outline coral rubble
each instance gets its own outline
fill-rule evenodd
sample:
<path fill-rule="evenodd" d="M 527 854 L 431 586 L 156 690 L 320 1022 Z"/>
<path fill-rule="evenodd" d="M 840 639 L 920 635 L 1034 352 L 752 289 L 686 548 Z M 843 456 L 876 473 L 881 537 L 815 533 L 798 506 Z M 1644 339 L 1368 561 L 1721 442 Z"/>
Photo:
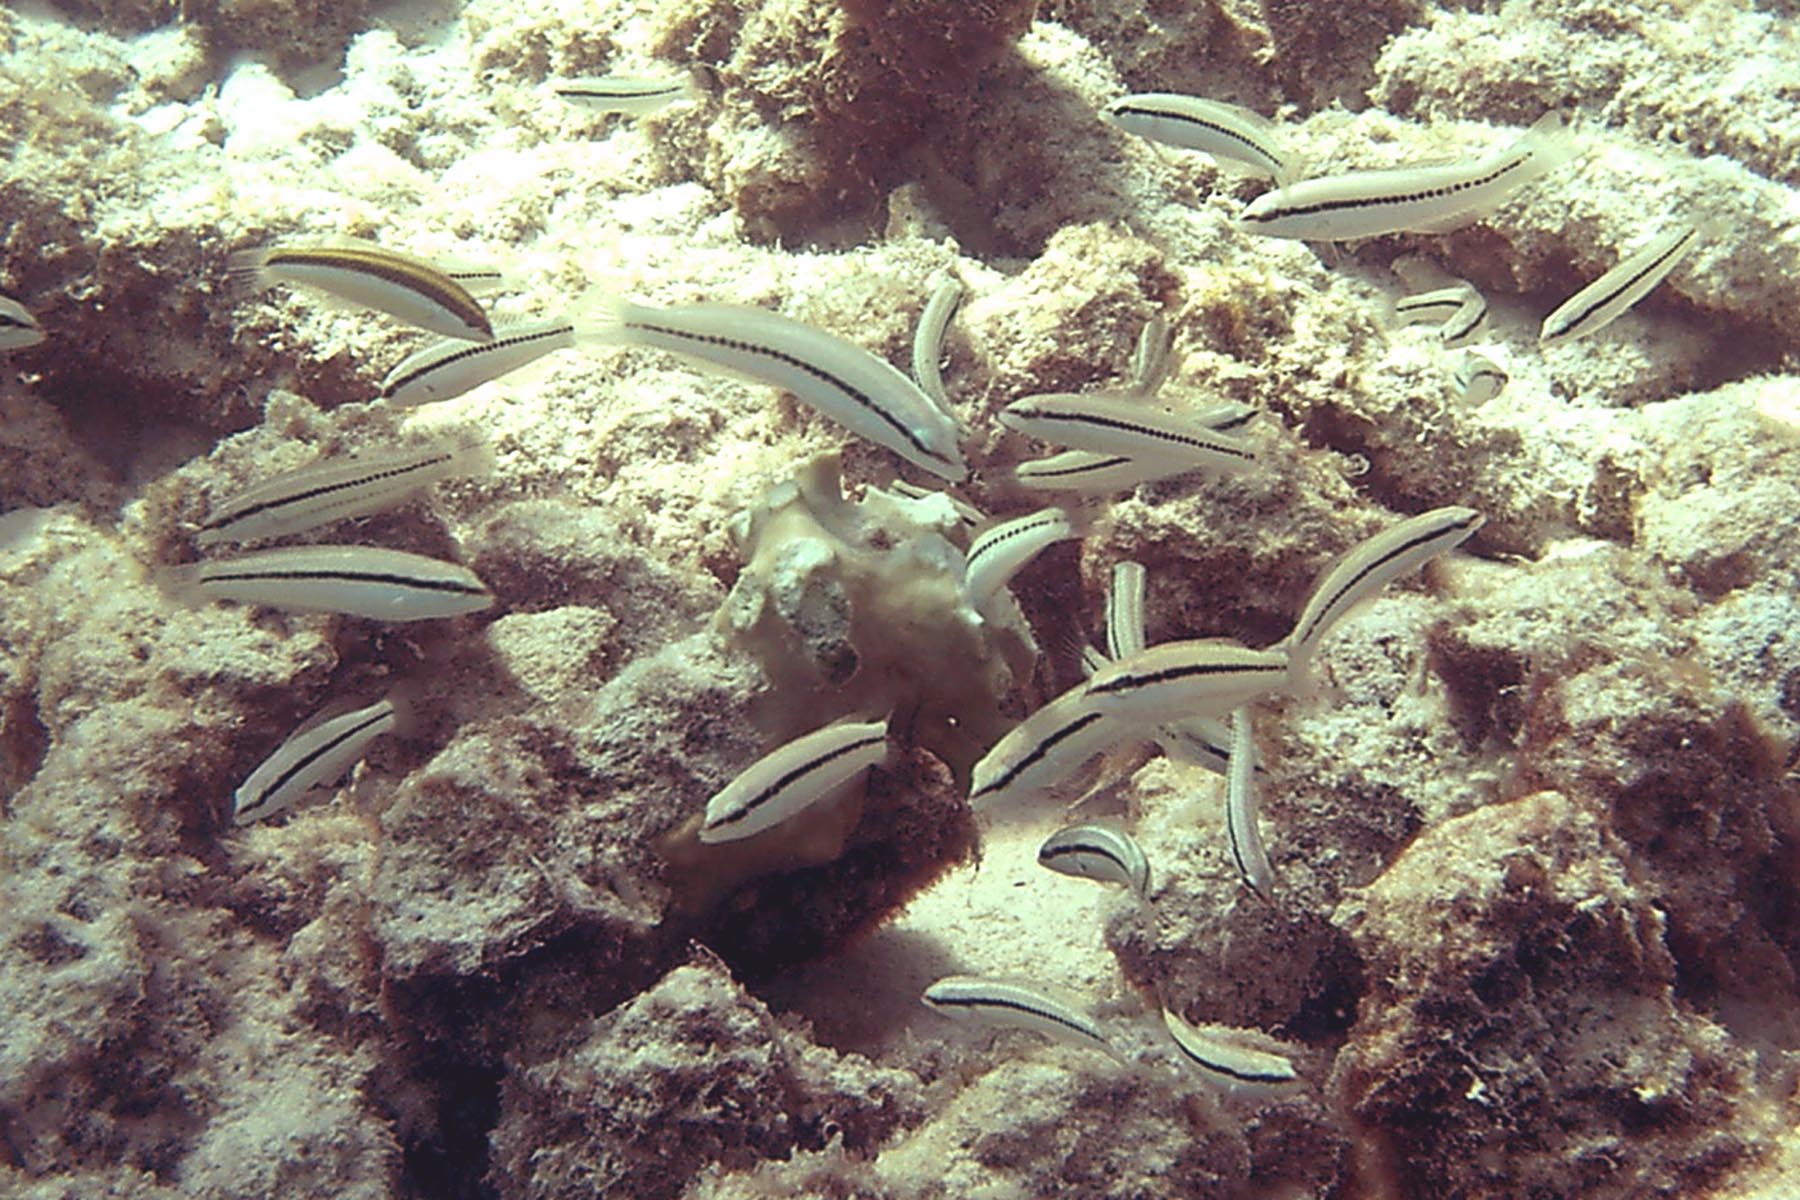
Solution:
<path fill-rule="evenodd" d="M 45 331 L 0 350 L 0 1193 L 10 1196 L 536 1198 L 1345 1196 L 1788 1197 L 1796 1192 L 1800 965 L 1800 617 L 1793 496 L 1800 485 L 1796 100 L 1791 3 L 1426 3 L 826 0 L 295 5 L 277 0 L 75 0 L 0 12 L 0 289 Z M 1020 718 L 1080 681 L 1117 562 L 1144 566 L 1148 641 L 1218 638 L 1278 647 L 1332 559 L 1399 517 L 1450 504 L 1487 518 L 1467 550 L 1391 587 L 1330 630 L 1309 675 L 1253 712 L 1274 888 L 1253 895 L 1232 863 L 1219 777 L 1135 729 L 1053 796 L 977 821 L 966 800 L 971 766 Z M 493 611 L 409 625 L 177 599 L 201 521 L 227 495 L 303 463 L 443 437 L 481 438 L 494 467 L 300 541 L 357 540 L 462 563 L 497 597 Z M 1571 162 L 1458 226 L 1330 247 L 1258 238 L 1235 219 L 1263 184 L 1101 122 L 1107 101 L 1143 90 L 1200 92 L 1272 115 L 1313 175 L 1486 155 L 1550 110 L 1570 116 Z M 941 273 L 966 285 L 942 368 L 971 476 L 946 497 L 909 485 L 917 470 L 774 389 L 601 337 L 612 295 L 776 309 L 897 363 Z M 1255 471 L 1184 474 L 1070 507 L 1080 536 L 1038 555 L 989 606 L 964 592 L 971 509 L 1003 520 L 1042 505 L 1010 472 L 1040 450 L 996 415 L 1031 392 L 1130 390 L 1132 341 L 1153 320 L 1173 333 L 1169 381 L 1143 405 L 1246 404 Z M 402 411 L 376 399 L 382 377 L 423 340 L 393 321 L 288 289 L 232 295 L 229 254 L 275 240 L 353 237 L 500 273 L 494 324 L 566 315 L 575 346 L 449 401 Z M 843 717 L 888 723 L 886 757 L 840 793 L 740 843 L 698 840 L 705 801 L 772 747 Z M 413 718 L 331 786 L 257 826 L 232 826 L 232 790 L 306 719 L 403 689 Z M 973 972 L 1077 992 L 1121 1057 L 953 1026 L 916 1002 L 930 980 Z M 1436 333 L 1389 320 L 1395 274 L 1421 258 L 1487 297 L 1480 347 L 1511 376 L 1505 392 L 1470 407 Z M 1700 244 L 1655 291 L 1592 339 L 1539 346 L 1542 316 L 1647 241 L 1691 221 Z M 1280 1039 L 1303 1083 L 1274 1095 L 1213 1086 L 1170 1049 L 1162 1009 Z M 1033 850 L 1073 807 L 1129 826 L 1152 864 L 1144 897 L 1039 869 Z M 692 99 L 638 119 L 564 105 L 551 82 L 607 74 L 692 81 Z"/>

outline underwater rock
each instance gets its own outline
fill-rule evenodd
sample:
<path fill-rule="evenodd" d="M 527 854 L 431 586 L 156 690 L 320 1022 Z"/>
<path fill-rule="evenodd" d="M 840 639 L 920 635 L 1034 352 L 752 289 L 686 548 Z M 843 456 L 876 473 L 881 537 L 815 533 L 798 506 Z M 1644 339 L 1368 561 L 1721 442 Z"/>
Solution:
<path fill-rule="evenodd" d="M 346 861 L 340 827 L 287 862 L 286 880 L 238 876 L 231 851 L 215 844 L 239 731 L 231 713 L 251 699 L 316 686 L 332 665 L 330 646 L 305 627 L 279 640 L 228 613 L 172 613 L 111 537 L 62 512 L 0 551 L 8 591 L 5 723 L 11 776 L 5 791 L 5 904 L 10 952 L 0 964 L 0 994 L 9 1016 L 0 1033 L 0 1109 L 7 1188 L 23 1178 L 52 1179 L 217 1197 L 284 1186 L 370 1197 L 384 1194 L 397 1169 L 397 1148 L 361 1091 L 376 1058 L 372 1050 L 293 1034 L 307 1025 L 282 977 L 276 930 L 302 922 Z M 304 1146 L 297 1160 L 275 1147 Z"/>
<path fill-rule="evenodd" d="M 1028 0 L 988 0 L 946 8 L 926 0 L 879 4 L 861 0 L 839 4 L 816 0 L 747 4 L 739 0 L 687 0 L 660 13 L 654 43 L 665 53 L 679 53 L 703 40 L 715 56 L 721 114 L 710 129 L 700 168 L 714 189 L 730 199 L 749 236 L 799 243 L 840 217 L 860 215 L 901 177 L 900 171 L 917 145 L 953 132 L 979 102 L 980 77 L 1028 26 L 1035 6 Z"/>
<path fill-rule="evenodd" d="M 599 956 L 595 971 L 656 941 L 665 895 L 648 842 L 702 800 L 705 778 L 727 775 L 751 745 L 741 715 L 760 676 L 717 653 L 710 637 L 685 638 L 628 665 L 598 690 L 571 690 L 554 705 L 463 723 L 440 752 L 406 779 L 379 814 L 384 853 L 372 884 L 371 934 L 380 950 L 384 977 L 393 982 L 482 975 L 529 954 L 574 927 Z M 539 620 L 538 636 L 558 637 L 560 622 Z"/>
<path fill-rule="evenodd" d="M 589 1197 L 598 1192 L 656 1200 L 681 1196 L 694 1172 L 710 1164 L 732 1170 L 832 1144 L 859 1158 L 920 1117 L 921 1083 L 909 1073 L 821 1048 L 742 989 L 717 959 L 702 952 L 606 1016 L 571 1025 L 542 1059 L 511 1062 L 494 1136 L 494 1179 L 502 1199 Z"/>
<path fill-rule="evenodd" d="M 973 298 L 961 320 L 968 326 L 977 372 L 991 385 L 978 396 L 983 415 L 974 437 L 1018 443 L 1021 439 L 1002 430 L 993 415 L 1018 396 L 1039 392 L 1078 391 L 1123 374 L 1141 327 L 1166 303 L 1178 300 L 1181 281 L 1167 255 L 1151 243 L 1120 228 L 1096 224 L 1059 225 L 1023 270 L 1000 281 L 994 293 Z"/>
<path fill-rule="evenodd" d="M 1035 1057 L 998 1065 L 962 1087 L 940 1079 L 931 1091 L 937 1102 L 929 1119 L 898 1134 L 873 1162 L 863 1162 L 836 1146 L 796 1153 L 790 1162 L 770 1163 L 743 1175 L 705 1180 L 687 1194 L 694 1200 L 723 1200 L 735 1196 L 843 1196 L 876 1195 L 902 1200 L 924 1200 L 945 1195 L 1042 1196 L 1064 1194 L 1121 1200 L 1155 1194 L 1238 1197 L 1315 1191 L 1340 1172 L 1345 1142 L 1303 1102 L 1291 1102 L 1244 1123 L 1224 1104 L 1168 1070 L 1098 1077 Z"/>
<path fill-rule="evenodd" d="M 1361 1148 L 1374 1177 L 1405 1178 L 1455 1194 L 1519 1188 L 1598 1197 L 1706 1190 L 1755 1152 L 1733 1131 L 1752 1082 L 1752 1056 L 1681 998 L 1660 912 L 1629 879 L 1621 847 L 1593 810 L 1556 792 L 1541 792 L 1448 821 L 1426 832 L 1377 882 L 1342 906 L 1332 920 L 1347 929 L 1370 968 L 1371 989 L 1333 1073 L 1333 1087 L 1369 1133 Z M 1438 1036 L 1445 1027 L 1458 1030 L 1454 1044 Z"/>
<path fill-rule="evenodd" d="M 213 55 L 247 51 L 265 54 L 287 67 L 301 68 L 335 64 L 352 35 L 366 27 L 370 9 L 360 0 L 321 6 L 296 3 L 292 0 L 53 0 L 52 6 L 78 18 L 96 22 L 121 35 L 142 34 L 178 23 L 202 37 Z"/>
<path fill-rule="evenodd" d="M 1800 1175 L 1791 1057 L 1800 1044 L 1800 832 L 1791 747 L 1800 730 L 1796 244 L 1793 4 L 1323 4 L 1299 1 L 828 4 L 826 0 L 295 5 L 291 0 L 69 0 L 0 9 L 0 284 L 46 336 L 0 353 L 0 1192 L 8 1196 L 743 1196 L 1540 1194 L 1788 1200 Z M 1040 451 L 994 418 L 1025 393 L 1121 387 L 1139 329 L 1156 317 L 1173 332 L 1170 383 L 1146 405 L 1252 405 L 1257 471 L 1165 480 L 1082 507 L 1083 532 L 1014 576 L 1015 610 L 975 620 L 949 584 L 965 537 L 946 502 L 901 496 L 892 457 L 766 386 L 709 377 L 658 351 L 586 343 L 444 403 L 399 412 L 373 397 L 419 334 L 295 289 L 229 297 L 227 256 L 253 244 L 343 237 L 500 269 L 495 324 L 604 314 L 607 299 L 753 304 L 823 328 L 897 364 L 940 271 L 968 287 L 945 343 L 945 379 L 972 472 L 957 497 L 1002 521 L 1047 502 L 1010 487 L 1007 468 Z M 1267 903 L 1243 889 L 1226 843 L 1219 778 L 1133 743 L 1106 756 L 1089 790 L 977 828 L 964 799 L 967 762 L 1077 674 L 1117 561 L 1147 566 L 1149 635 L 1278 642 L 1332 558 L 1396 518 L 1447 504 L 1480 509 L 1482 535 L 1334 626 L 1305 688 L 1256 706 L 1263 827 L 1277 878 Z M 222 496 L 314 458 L 470 433 L 492 446 L 494 470 L 320 534 L 465 562 L 496 594 L 491 614 L 409 629 L 239 605 L 180 608 L 157 589 Z M 1232 99 L 1274 119 L 1310 173 L 1482 156 L 1551 110 L 1569 118 L 1577 158 L 1464 227 L 1328 247 L 1250 238 L 1235 220 L 1262 185 L 1106 125 L 1107 101 L 1152 87 Z M 790 736 L 844 717 L 891 718 L 892 751 L 852 795 L 756 846 L 689 853 L 705 799 Z M 1131 1060 L 1118 1068 L 1013 1037 L 960 1039 L 916 1001 L 929 978 L 993 968 L 1075 986 Z M 306 719 L 406 686 L 419 718 L 331 788 L 254 829 L 228 825 L 231 791 Z M 1275 1100 L 1204 1095 L 1173 1075 L 1155 1018 L 1164 999 L 1191 1018 L 1250 1027 L 1289 1046 L 1304 1086 Z M 1511 377 L 1504 393 L 1469 409 L 1436 333 L 1387 319 L 1402 256 L 1472 281 L 1491 305 L 1479 344 Z M 1542 317 L 1675 221 L 1706 230 L 1674 274 L 1596 337 L 1540 349 Z M 1129 828 L 1151 859 L 1149 902 L 1041 870 L 1034 852 L 1066 802 Z M 642 120 L 565 106 L 548 81 L 609 73 L 694 80 L 694 99 Z"/>
<path fill-rule="evenodd" d="M 662 649 L 698 625 L 718 599 L 718 590 L 710 579 L 683 574 L 639 550 L 630 531 L 614 512 L 550 499 L 497 505 L 470 540 L 471 564 L 483 580 L 514 598 L 508 605 L 515 612 L 529 612 L 578 604 L 599 609 L 611 618 L 613 634 L 608 640 L 607 657 L 618 662 Z"/>

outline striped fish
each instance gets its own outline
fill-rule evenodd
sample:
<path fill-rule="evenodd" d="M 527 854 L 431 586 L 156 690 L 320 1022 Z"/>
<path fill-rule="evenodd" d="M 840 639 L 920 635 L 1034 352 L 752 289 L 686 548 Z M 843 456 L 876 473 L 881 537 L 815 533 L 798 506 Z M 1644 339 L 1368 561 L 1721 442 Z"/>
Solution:
<path fill-rule="evenodd" d="M 395 731 L 406 720 L 402 705 L 391 695 L 369 706 L 304 724 L 255 769 L 234 794 L 233 822 L 239 826 L 266 818 L 291 806 L 312 789 L 335 781 L 361 760 L 374 738 Z"/>
<path fill-rule="evenodd" d="M 946 272 L 935 286 L 921 314 L 915 333 L 912 350 L 912 365 L 913 377 L 920 387 L 947 416 L 954 420 L 955 416 L 942 380 L 943 345 L 946 331 L 966 292 L 964 285 L 953 275 Z"/>
<path fill-rule="evenodd" d="M 487 445 L 470 440 L 436 441 L 413 449 L 325 459 L 278 475 L 234 495 L 211 510 L 195 541 L 203 548 L 225 541 L 241 542 L 302 532 L 340 520 L 391 509 L 435 481 L 485 472 L 492 463 Z"/>
<path fill-rule="evenodd" d="M 1253 111 L 1224 102 L 1176 93 L 1145 93 L 1126 96 L 1107 105 L 1105 118 L 1122 131 L 1167 145 L 1199 151 L 1279 181 L 1289 178 L 1293 162 L 1272 122 Z"/>
<path fill-rule="evenodd" d="M 1085 495 L 1105 494 L 1125 490 L 1144 484 L 1174 477 L 1196 469 L 1196 464 L 1175 459 L 1136 458 L 1121 453 L 1100 453 L 1084 450 L 1068 450 L 1050 457 L 1018 463 L 1006 472 L 1017 487 L 1032 491 L 1069 492 Z M 1246 425 L 1258 412 L 1253 406 L 1227 401 L 1206 407 L 1186 418 L 1218 433 L 1226 433 Z M 1134 370 L 1134 377 L 1153 379 L 1155 368 L 1149 367 Z"/>
<path fill-rule="evenodd" d="M 1181 1059 L 1210 1083 L 1228 1091 L 1258 1095 L 1278 1094 L 1298 1084 L 1300 1079 L 1291 1058 L 1250 1044 L 1251 1031 L 1216 1025 L 1199 1026 L 1188 1022 L 1172 1010 L 1165 1008 L 1162 1013 L 1165 1026 Z"/>
<path fill-rule="evenodd" d="M 1010 482 L 1027 491 L 1067 492 L 1085 495 L 1107 494 L 1187 473 L 1193 466 L 1164 460 L 1140 460 L 1121 454 L 1103 454 L 1080 450 L 1069 450 L 1046 458 L 1018 463 L 1007 472 Z"/>
<path fill-rule="evenodd" d="M 979 610 L 1015 576 L 1018 571 L 1049 546 L 1079 535 L 1070 513 L 1062 508 L 1053 507 L 997 523 L 973 538 L 965 558 L 964 591 L 971 605 Z"/>
<path fill-rule="evenodd" d="M 1433 232 L 1497 206 L 1515 190 L 1570 160 L 1574 155 L 1558 114 L 1548 113 L 1513 144 L 1487 157 L 1455 164 L 1358 171 L 1293 183 L 1258 196 L 1244 211 L 1238 223 L 1245 231 L 1268 236 L 1319 241 L 1351 240 L 1407 231 Z"/>
<path fill-rule="evenodd" d="M 1322 576 L 1287 639 L 1282 643 L 1292 657 L 1296 678 L 1303 672 L 1327 630 L 1356 605 L 1389 584 L 1470 538 L 1485 521 L 1480 513 L 1465 507 L 1444 507 L 1403 521 L 1358 544 Z"/>
<path fill-rule="evenodd" d="M 1246 885 L 1265 900 L 1273 894 L 1274 871 L 1261 836 L 1254 776 L 1256 761 L 1249 707 L 1245 706 L 1235 710 L 1232 716 L 1229 755 L 1227 766 L 1226 808 L 1228 841 L 1234 864 Z"/>
<path fill-rule="evenodd" d="M 1540 343 L 1547 345 L 1587 336 L 1605 327 L 1636 303 L 1665 278 L 1702 239 L 1703 227 L 1688 225 L 1660 235 L 1569 298 L 1545 319 L 1540 330 Z"/>
<path fill-rule="evenodd" d="M 1027 1030 L 1060 1042 L 1099 1050 L 1115 1058 L 1120 1056 L 1099 1025 L 1088 1013 L 1069 1001 L 1031 984 L 1012 980 L 971 976 L 949 976 L 932 983 L 922 995 L 923 1002 L 935 1011 L 952 1018 L 972 1021 L 992 1027 Z"/>
<path fill-rule="evenodd" d="M 1172 334 L 1164 318 L 1158 313 L 1148 321 L 1140 331 L 1135 345 L 1128 375 L 1128 390 L 1133 396 L 1150 397 L 1157 393 L 1166 381 L 1171 368 Z"/>
<path fill-rule="evenodd" d="M 36 318 L 18 301 L 5 295 L 0 295 L 0 351 L 6 351 L 27 348 L 38 344 L 45 340 L 45 333 Z"/>
<path fill-rule="evenodd" d="M 1083 684 L 1053 699 L 1010 730 L 972 767 L 970 805 L 978 810 L 1048 791 L 1072 776 L 1091 759 L 1131 735 L 1129 727 L 1099 711 L 1089 699 Z"/>
<path fill-rule="evenodd" d="M 557 350 L 576 346 L 577 327 L 570 319 L 557 318 L 497 326 L 491 341 L 473 342 L 458 338 L 445 338 L 412 354 L 391 369 L 380 385 L 379 397 L 401 408 L 451 399 L 526 366 Z"/>
<path fill-rule="evenodd" d="M 495 599 L 473 572 L 459 565 L 397 550 L 355 545 L 312 545 L 265 550 L 179 569 L 170 577 L 171 589 L 179 598 L 259 604 L 287 612 L 326 612 L 399 622 L 455 616 L 489 608 Z"/>
<path fill-rule="evenodd" d="M 1488 301 L 1469 283 L 1459 282 L 1452 285 L 1406 296 L 1396 301 L 1393 306 L 1394 319 L 1402 326 L 1418 324 L 1436 324 L 1443 345 L 1454 347 L 1467 340 L 1487 317 Z"/>
<path fill-rule="evenodd" d="M 700 95 L 692 78 L 657 79 L 613 75 L 565 80 L 552 84 L 553 91 L 565 101 L 596 112 L 643 116 L 659 111 L 678 102 L 695 100 Z"/>
<path fill-rule="evenodd" d="M 581 337 L 666 351 L 733 376 L 782 389 L 852 431 L 949 482 L 960 482 L 967 474 L 954 421 L 903 372 L 846 339 L 770 311 L 735 305 L 700 303 L 657 309 L 612 299 Z"/>
<path fill-rule="evenodd" d="M 1113 565 L 1105 611 L 1105 626 L 1108 657 L 1114 660 L 1136 654 L 1146 648 L 1145 627 L 1145 595 L 1148 575 L 1142 564 L 1127 560 Z"/>
<path fill-rule="evenodd" d="M 1144 727 L 1146 737 L 1154 726 L 1206 716 L 1221 716 L 1288 683 L 1289 656 L 1285 649 L 1253 650 L 1227 641 L 1191 640 L 1162 643 L 1114 662 L 1096 673 L 1085 686 L 1093 708 Z"/>
<path fill-rule="evenodd" d="M 1104 823 L 1085 823 L 1064 828 L 1051 835 L 1040 847 L 1037 857 L 1039 864 L 1060 873 L 1099 881 L 1123 884 L 1142 900 L 1148 895 L 1150 876 L 1149 864 L 1143 850 L 1128 833 Z"/>
<path fill-rule="evenodd" d="M 235 295 L 256 294 L 278 283 L 311 287 L 353 304 L 381 312 L 409 324 L 446 337 L 485 342 L 494 336 L 488 314 L 467 290 L 432 262 L 369 244 L 349 241 L 314 245 L 277 245 L 236 252 L 229 259 L 228 286 Z"/>
<path fill-rule="evenodd" d="M 1464 351 L 1463 356 L 1455 371 L 1455 381 L 1460 391 L 1461 403 L 1472 406 L 1486 403 L 1497 397 L 1509 383 L 1509 376 L 1501 367 L 1486 356 L 1474 351 Z"/>
<path fill-rule="evenodd" d="M 1115 454 L 1142 460 L 1184 464 L 1184 469 L 1206 468 L 1221 471 L 1243 470 L 1256 462 L 1255 450 L 1247 443 L 1222 433 L 1201 419 L 1190 418 L 1147 407 L 1133 398 L 1096 394 L 1051 393 L 1025 397 L 1008 405 L 998 416 L 1002 426 L 1051 443 L 1099 454 Z"/>
<path fill-rule="evenodd" d="M 744 839 L 795 818 L 871 767 L 880 764 L 887 756 L 887 720 L 863 723 L 847 722 L 831 725 L 799 737 L 762 757 L 709 799 L 698 835 L 699 841 L 708 844 Z"/>

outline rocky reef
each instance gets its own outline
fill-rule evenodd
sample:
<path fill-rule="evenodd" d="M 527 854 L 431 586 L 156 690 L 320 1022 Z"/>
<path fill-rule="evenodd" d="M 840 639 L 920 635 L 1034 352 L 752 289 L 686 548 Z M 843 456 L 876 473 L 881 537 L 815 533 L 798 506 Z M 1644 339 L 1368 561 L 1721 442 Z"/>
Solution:
<path fill-rule="evenodd" d="M 9 1196 L 541 1198 L 558 1197 L 1788 1197 L 1799 1185 L 1800 982 L 1799 591 L 1800 262 L 1794 14 L 1746 0 L 1677 5 L 971 2 L 255 4 L 61 2 L 0 13 L 0 285 L 45 331 L 0 366 L 0 1192 Z M 597 295 L 771 307 L 900 364 L 935 278 L 965 283 L 942 372 L 973 473 L 948 496 L 916 496 L 919 473 L 789 396 L 596 338 L 456 398 L 410 410 L 377 400 L 383 377 L 423 336 L 294 290 L 232 295 L 229 254 L 271 240 L 347 236 L 501 271 L 496 321 L 577 314 Z M 1400 517 L 1449 504 L 1486 515 L 1472 543 L 1356 610 L 1331 632 L 1305 685 L 1255 706 L 1263 822 L 1278 885 L 1259 898 L 1233 869 L 1219 777 L 1131 742 L 1060 792 L 979 820 L 966 803 L 969 766 L 1015 722 L 1076 682 L 1118 561 L 1147 568 L 1147 637 L 1279 644 L 1333 558 Z M 311 461 L 441 437 L 480 437 L 494 465 L 312 540 L 370 543 L 467 565 L 496 599 L 485 613 L 403 624 L 175 597 L 207 512 L 243 486 Z M 1274 116 L 1311 174 L 1482 156 L 1552 109 L 1566 114 L 1573 160 L 1460 227 L 1327 246 L 1254 237 L 1235 218 L 1264 185 L 1100 121 L 1113 98 L 1150 90 L 1214 95 Z M 1002 518 L 1040 507 L 1010 470 L 1041 450 L 997 418 L 1020 395 L 1124 387 L 1138 330 L 1161 317 L 1174 341 L 1164 406 L 1250 405 L 1255 471 L 1176 476 L 1080 506 L 1080 533 L 1024 566 L 999 609 L 977 612 L 960 589 L 972 508 Z M 735 843 L 698 840 L 706 800 L 771 747 L 841 717 L 889 718 L 895 749 L 865 781 L 802 819 Z M 411 714 L 341 781 L 270 822 L 233 826 L 232 790 L 308 719 L 404 688 Z M 951 1024 L 917 1002 L 945 974 L 1016 976 L 1072 991 L 1113 1034 L 1119 1055 Z M 1388 317 L 1414 259 L 1478 287 L 1491 306 L 1478 344 L 1511 378 L 1485 405 L 1462 399 L 1456 350 Z M 1540 347 L 1543 314 L 1677 221 L 1707 232 L 1666 283 L 1592 339 Z M 1161 1007 L 1280 1038 L 1302 1083 L 1275 1096 L 1209 1086 L 1169 1049 Z M 1039 869 L 1034 847 L 1076 807 L 1132 830 L 1153 865 L 1146 899 Z M 606 74 L 691 79 L 692 99 L 635 119 L 563 104 L 553 81 Z"/>

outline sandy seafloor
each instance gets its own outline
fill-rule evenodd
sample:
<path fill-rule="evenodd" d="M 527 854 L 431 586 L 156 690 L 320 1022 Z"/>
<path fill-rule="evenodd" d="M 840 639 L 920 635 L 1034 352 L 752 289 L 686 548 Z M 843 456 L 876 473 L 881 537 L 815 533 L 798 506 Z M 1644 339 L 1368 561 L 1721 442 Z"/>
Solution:
<path fill-rule="evenodd" d="M 0 364 L 0 1196 L 171 1197 L 1784 1197 L 1799 1194 L 1800 794 L 1786 766 L 1800 727 L 1800 14 L 1787 2 L 1113 0 L 924 2 L 477 0 L 410 7 L 250 0 L 76 0 L 0 9 L 0 288 L 36 313 L 49 337 Z M 407 411 L 369 402 L 386 370 L 429 337 L 287 288 L 237 302 L 223 288 L 231 250 L 346 234 L 506 270 L 499 316 L 551 315 L 586 293 L 761 304 L 832 330 L 901 365 L 932 279 L 949 269 L 971 290 L 948 336 L 946 378 L 975 474 L 958 494 L 995 516 L 1033 509 L 1004 468 L 1040 451 L 994 418 L 1016 396 L 1118 385 L 1139 328 L 1160 313 L 1176 337 L 1166 405 L 1255 404 L 1258 470 L 1153 484 L 1090 508 L 1086 536 L 1043 553 L 1013 584 L 1041 656 L 949 636 L 956 617 L 907 549 L 944 529 L 867 489 L 923 474 L 782 396 L 637 348 L 567 352 L 459 399 Z M 1071 645 L 1095 640 L 1111 564 L 1147 566 L 1149 638 L 1280 639 L 1331 558 L 1399 517 L 1455 503 L 1488 517 L 1466 550 L 1391 588 L 1331 632 L 1312 689 L 1258 705 L 1264 826 L 1279 881 L 1271 904 L 1244 892 L 1226 854 L 1218 777 L 1124 746 L 1064 793 L 976 823 L 962 797 L 970 751 L 1073 680 Z M 405 625 L 172 600 L 160 587 L 214 501 L 312 458 L 477 431 L 493 446 L 494 471 L 307 540 L 376 543 L 467 563 L 498 598 L 485 614 Z M 1482 155 L 1552 108 L 1570 118 L 1578 157 L 1465 228 L 1329 247 L 1252 237 L 1232 222 L 1258 181 L 1122 135 L 1095 116 L 1116 95 L 1154 89 L 1214 95 L 1278 116 L 1315 172 Z M 844 821 L 807 820 L 761 849 L 698 851 L 665 838 L 750 760 L 783 739 L 877 701 L 926 713 Z M 230 823 L 232 789 L 310 714 L 405 685 L 414 728 L 378 742 L 343 786 L 256 826 Z M 1126 1058 L 951 1023 L 917 1002 L 930 979 L 955 972 L 1020 976 L 1070 991 L 1109 1025 Z M 1435 334 L 1385 320 L 1405 255 L 1476 283 L 1492 303 L 1478 346 L 1512 376 L 1499 398 L 1465 405 Z M 1639 307 L 1591 339 L 1540 349 L 1542 316 L 1630 249 L 1680 220 L 1709 221 L 1707 240 Z M 1275 1097 L 1220 1094 L 1168 1057 L 1156 997 L 1193 1019 L 1261 1030 L 1287 1044 L 1305 1084 Z M 1153 863 L 1149 900 L 1038 868 L 1034 848 L 1076 805 L 1134 829 Z M 641 120 L 580 112 L 550 94 L 550 79 L 698 68 L 701 98 Z M 854 508 L 766 495 L 835 449 Z"/>

